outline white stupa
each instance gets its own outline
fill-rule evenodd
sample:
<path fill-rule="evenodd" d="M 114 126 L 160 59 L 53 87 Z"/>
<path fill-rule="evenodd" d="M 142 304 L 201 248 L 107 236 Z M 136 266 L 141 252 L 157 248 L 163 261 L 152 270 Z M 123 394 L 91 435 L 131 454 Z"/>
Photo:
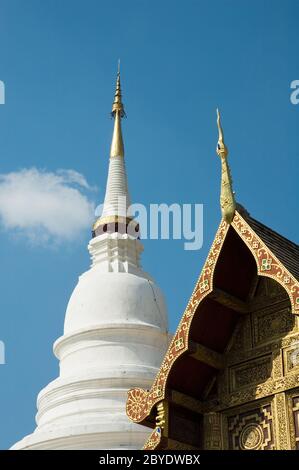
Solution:
<path fill-rule="evenodd" d="M 36 418 L 37 426 L 34 432 L 14 445 L 14 449 L 141 449 L 149 434 L 148 429 L 130 422 L 126 415 L 125 407 L 128 389 L 138 386 L 144 389 L 150 388 L 161 362 L 168 344 L 166 307 L 160 290 L 150 277 L 141 269 L 139 257 L 143 248 L 138 237 L 139 227 L 130 217 L 127 211 L 129 201 L 121 126 L 121 118 L 125 115 L 121 97 L 120 76 L 118 71 L 116 92 L 112 109 L 114 128 L 110 155 L 109 172 L 103 211 L 93 228 L 93 237 L 88 247 L 92 260 L 91 268 L 80 277 L 67 307 L 63 336 L 54 343 L 54 352 L 60 362 L 60 376 L 48 385 L 39 393 L 37 401 L 38 412 Z"/>

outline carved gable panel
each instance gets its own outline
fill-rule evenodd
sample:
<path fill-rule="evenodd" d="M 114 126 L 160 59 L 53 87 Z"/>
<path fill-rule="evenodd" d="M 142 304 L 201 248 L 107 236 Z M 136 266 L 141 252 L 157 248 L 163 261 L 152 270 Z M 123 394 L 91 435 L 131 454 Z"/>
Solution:
<path fill-rule="evenodd" d="M 231 391 L 237 390 L 256 384 L 262 383 L 271 378 L 271 372 L 272 368 L 271 359 L 271 355 L 269 355 L 264 357 L 235 366 L 230 369 L 230 387 Z"/>
<path fill-rule="evenodd" d="M 295 316 L 291 314 L 289 306 L 275 311 L 271 308 L 261 310 L 252 315 L 253 327 L 253 339 L 254 345 L 258 346 L 258 345 L 272 341 L 277 338 L 284 336 L 289 333 L 295 332 Z"/>

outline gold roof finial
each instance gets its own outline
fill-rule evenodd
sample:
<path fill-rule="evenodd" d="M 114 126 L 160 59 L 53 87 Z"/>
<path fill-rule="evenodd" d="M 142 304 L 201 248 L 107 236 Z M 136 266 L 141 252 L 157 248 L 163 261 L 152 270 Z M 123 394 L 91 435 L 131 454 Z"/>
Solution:
<path fill-rule="evenodd" d="M 125 115 L 124 107 L 122 101 L 121 87 L 120 80 L 120 59 L 118 62 L 118 68 L 116 85 L 116 89 L 111 114 L 115 121 L 111 146 L 110 157 L 124 156 L 124 148 L 122 135 L 121 124 L 121 120 Z"/>
<path fill-rule="evenodd" d="M 221 178 L 221 188 L 220 203 L 222 215 L 226 222 L 230 224 L 234 216 L 236 205 L 234 194 L 232 187 L 232 180 L 228 163 L 227 158 L 228 154 L 228 150 L 224 142 L 224 138 L 223 131 L 221 126 L 220 117 L 220 113 L 217 107 L 217 123 L 219 135 L 218 140 L 216 151 L 221 160 L 222 173 Z"/>
<path fill-rule="evenodd" d="M 223 131 L 221 125 L 219 109 L 217 107 L 216 113 L 217 111 L 217 123 L 219 135 L 218 139 L 217 148 L 217 154 L 221 157 L 227 157 L 228 153 L 228 150 L 224 143 Z"/>

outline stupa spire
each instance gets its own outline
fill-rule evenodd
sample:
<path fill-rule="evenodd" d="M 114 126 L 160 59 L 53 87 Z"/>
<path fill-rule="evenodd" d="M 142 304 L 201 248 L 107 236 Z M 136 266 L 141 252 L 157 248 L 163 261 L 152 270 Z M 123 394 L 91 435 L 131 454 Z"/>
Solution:
<path fill-rule="evenodd" d="M 128 215 L 128 211 L 130 204 L 130 198 L 128 188 L 127 179 L 124 156 L 124 148 L 121 124 L 121 120 L 125 115 L 124 106 L 122 101 L 122 97 L 120 77 L 120 63 L 118 63 L 118 67 L 115 92 L 111 115 L 114 120 L 114 125 L 110 153 L 109 168 L 102 214 L 97 220 L 93 227 L 93 236 L 96 236 L 106 231 L 113 232 L 126 231 L 129 223 L 133 219 Z"/>

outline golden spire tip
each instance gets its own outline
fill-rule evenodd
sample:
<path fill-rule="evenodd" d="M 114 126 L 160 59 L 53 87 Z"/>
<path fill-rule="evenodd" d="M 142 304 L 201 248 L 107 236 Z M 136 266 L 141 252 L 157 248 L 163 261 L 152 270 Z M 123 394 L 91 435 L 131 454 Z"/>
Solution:
<path fill-rule="evenodd" d="M 118 61 L 117 79 L 116 82 L 116 89 L 113 103 L 112 108 L 112 116 L 115 117 L 117 112 L 121 118 L 125 116 L 124 105 L 123 107 L 120 79 L 120 58 Z"/>
<path fill-rule="evenodd" d="M 120 60 L 118 60 L 118 67 L 116 85 L 116 89 L 112 106 L 112 110 L 111 114 L 114 119 L 114 127 L 112 140 L 110 153 L 110 157 L 124 156 L 124 148 L 122 135 L 121 124 L 121 120 L 125 115 L 124 107 L 122 101 L 121 87 L 120 80 Z"/>

